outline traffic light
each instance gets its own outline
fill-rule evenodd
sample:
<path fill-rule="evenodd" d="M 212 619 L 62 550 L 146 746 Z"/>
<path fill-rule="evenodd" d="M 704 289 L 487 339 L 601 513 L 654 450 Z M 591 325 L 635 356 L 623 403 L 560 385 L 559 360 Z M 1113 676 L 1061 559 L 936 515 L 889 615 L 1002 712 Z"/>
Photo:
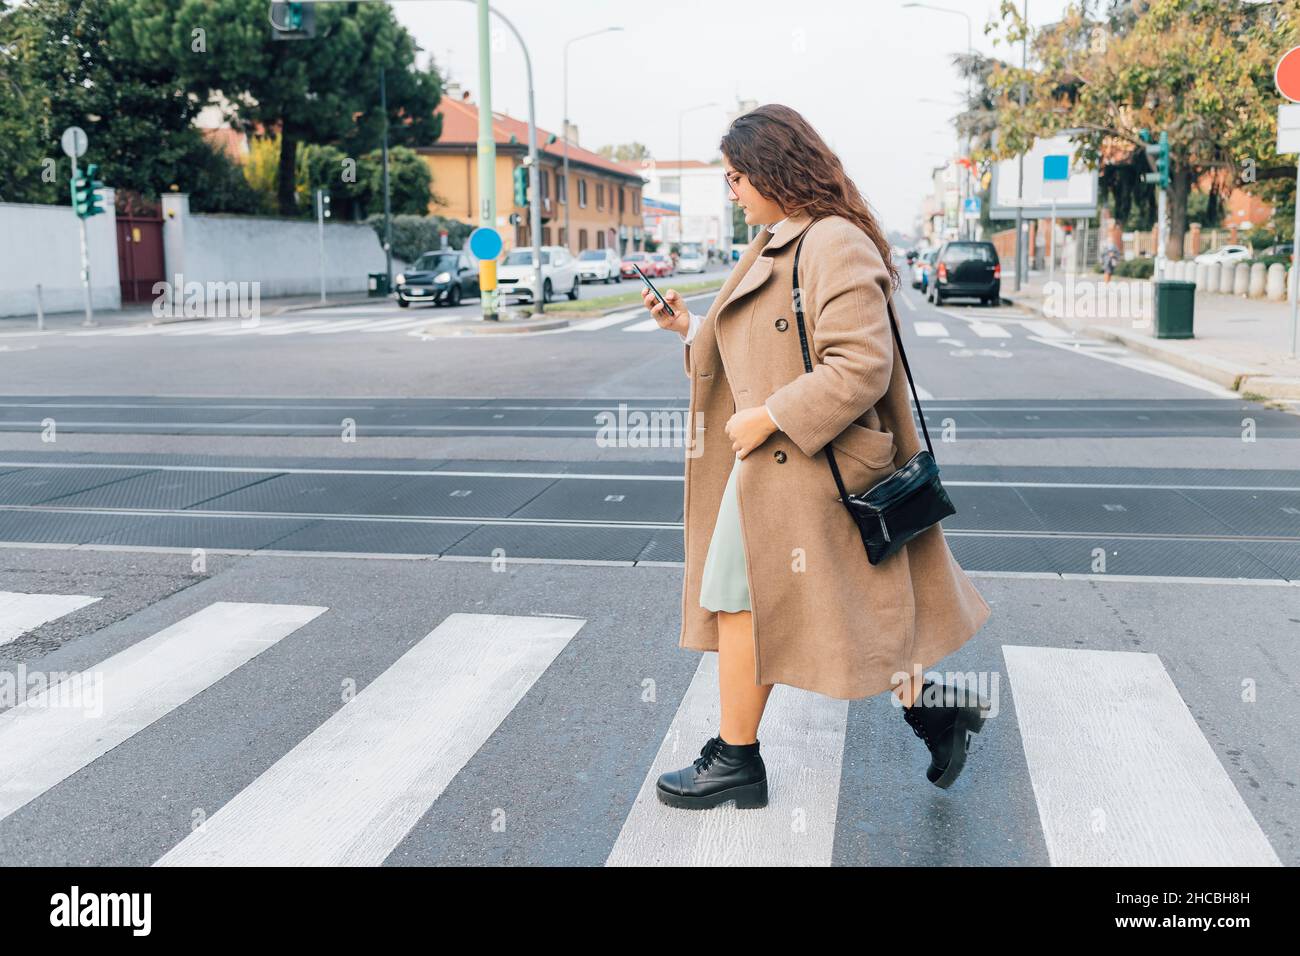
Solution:
<path fill-rule="evenodd" d="M 272 38 L 276 40 L 290 40 L 312 38 L 315 34 L 315 2 L 284 2 L 284 0 L 276 0 L 270 5 L 269 20 L 273 29 Z"/>
<path fill-rule="evenodd" d="M 1162 189 L 1169 189 L 1170 183 L 1170 157 L 1168 133 L 1161 131 L 1158 143 L 1152 144 L 1150 131 L 1144 129 L 1139 132 L 1140 139 L 1146 144 L 1144 148 L 1148 156 L 1154 156 L 1156 171 L 1144 174 L 1143 181 L 1149 183 L 1156 184 Z"/>
<path fill-rule="evenodd" d="M 87 218 L 104 212 L 101 204 L 102 198 L 97 191 L 102 188 L 104 184 L 96 179 L 98 168 L 97 164 L 88 164 L 83 174 L 76 177 L 73 182 L 71 192 L 74 211 L 78 217 Z"/>
<path fill-rule="evenodd" d="M 514 202 L 516 206 L 527 206 L 529 202 L 529 169 L 524 166 L 519 166 L 514 169 Z"/>

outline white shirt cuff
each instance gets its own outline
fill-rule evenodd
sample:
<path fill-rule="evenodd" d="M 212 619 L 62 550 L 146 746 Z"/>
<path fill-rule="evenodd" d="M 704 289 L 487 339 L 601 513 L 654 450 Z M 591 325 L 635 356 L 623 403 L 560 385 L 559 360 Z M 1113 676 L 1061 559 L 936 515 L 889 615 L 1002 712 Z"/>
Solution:
<path fill-rule="evenodd" d="M 688 311 L 688 316 L 689 326 L 686 334 L 678 333 L 684 344 L 690 344 L 703 321 L 704 318 L 692 312 Z"/>
<path fill-rule="evenodd" d="M 779 424 L 776 420 L 770 408 L 765 404 L 764 407 L 774 424 L 776 424 L 777 430 L 782 430 Z"/>

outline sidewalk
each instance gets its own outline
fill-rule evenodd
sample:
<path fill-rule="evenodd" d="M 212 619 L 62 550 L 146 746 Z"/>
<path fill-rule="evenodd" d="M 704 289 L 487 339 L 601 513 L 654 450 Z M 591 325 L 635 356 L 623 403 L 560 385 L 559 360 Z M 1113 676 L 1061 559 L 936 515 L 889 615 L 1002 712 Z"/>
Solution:
<path fill-rule="evenodd" d="M 361 293 L 349 293 L 329 298 L 323 305 L 318 294 L 264 299 L 259 302 L 262 317 L 273 317 L 292 312 L 313 309 L 343 307 L 388 302 L 384 297 L 371 297 Z M 94 321 L 103 326 L 114 326 L 203 320 L 217 318 L 216 316 L 158 318 L 154 316 L 152 303 L 134 303 L 117 310 L 95 310 Z M 36 327 L 38 317 L 32 315 L 0 316 L 0 332 L 27 331 Z M 73 312 L 45 313 L 46 328 L 81 325 L 85 313 L 79 310 Z"/>
<path fill-rule="evenodd" d="M 1240 296 L 1202 292 L 1196 294 L 1192 339 L 1163 339 L 1154 337 L 1153 287 L 1149 282 L 1115 278 L 1108 286 L 1094 273 L 1056 274 L 1054 287 L 1048 285 L 1046 273 L 1031 273 L 1019 292 L 1012 291 L 1012 279 L 1003 277 L 1002 298 L 1035 312 L 1062 329 L 1113 341 L 1238 392 L 1275 399 L 1300 399 L 1300 358 L 1290 357 L 1292 328 L 1290 303 L 1255 300 Z"/>

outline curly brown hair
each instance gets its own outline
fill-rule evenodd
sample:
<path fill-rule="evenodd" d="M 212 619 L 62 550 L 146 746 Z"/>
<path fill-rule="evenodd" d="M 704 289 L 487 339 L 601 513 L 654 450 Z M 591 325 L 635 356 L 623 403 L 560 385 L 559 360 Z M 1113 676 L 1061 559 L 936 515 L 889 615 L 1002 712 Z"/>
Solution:
<path fill-rule="evenodd" d="M 814 218 L 838 215 L 855 222 L 875 244 L 890 275 L 892 287 L 898 288 L 899 278 L 886 237 L 868 203 L 846 173 L 840 160 L 806 119 L 794 109 L 780 104 L 765 104 L 736 117 L 718 145 L 735 170 L 746 175 L 759 193 L 791 212 L 805 211 Z"/>

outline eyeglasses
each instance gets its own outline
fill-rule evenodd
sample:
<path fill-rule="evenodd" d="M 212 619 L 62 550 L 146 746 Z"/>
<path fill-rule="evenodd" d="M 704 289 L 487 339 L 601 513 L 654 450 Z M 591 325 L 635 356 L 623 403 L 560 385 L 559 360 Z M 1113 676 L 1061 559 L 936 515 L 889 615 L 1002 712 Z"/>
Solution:
<path fill-rule="evenodd" d="M 734 173 L 724 173 L 724 179 L 726 182 L 731 194 L 737 195 L 735 191 L 735 188 L 739 178 L 743 173 L 736 172 Z M 736 178 L 734 181 L 732 178 L 733 174 Z"/>

